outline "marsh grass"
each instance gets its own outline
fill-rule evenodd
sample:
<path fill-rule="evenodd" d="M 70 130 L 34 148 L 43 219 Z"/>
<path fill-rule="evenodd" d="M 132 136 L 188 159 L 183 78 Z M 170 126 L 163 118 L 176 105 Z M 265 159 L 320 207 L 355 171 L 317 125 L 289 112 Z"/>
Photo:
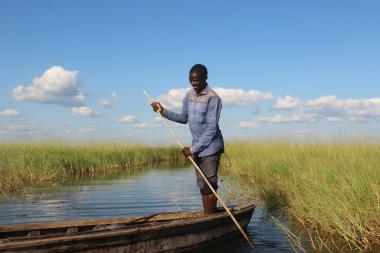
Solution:
<path fill-rule="evenodd" d="M 53 183 L 62 181 L 68 178 L 79 178 L 91 174 L 113 170 L 126 170 L 150 164 L 158 163 L 162 161 L 179 162 L 184 162 L 182 155 L 176 147 L 151 147 L 135 144 L 131 145 L 111 144 L 65 144 L 59 143 L 25 144 L 20 143 L 16 144 L 0 144 L 0 195 L 7 196 L 24 189 L 29 186 L 51 185 Z"/>
<path fill-rule="evenodd" d="M 325 143 L 321 142 L 311 143 L 295 143 L 288 141 L 283 142 L 266 140 L 261 142 L 246 141 L 228 143 L 226 149 L 226 165 L 224 169 L 235 175 L 245 178 L 252 190 L 252 194 L 257 194 L 265 201 L 268 206 L 282 209 L 301 224 L 304 229 L 301 233 L 308 233 L 313 247 L 319 250 L 360 251 L 371 250 L 380 246 L 380 145 L 369 141 L 360 141 Z"/>
<path fill-rule="evenodd" d="M 285 225 L 278 223 L 288 234 L 295 246 L 302 248 L 300 237 L 307 234 L 314 248 L 323 251 L 359 251 L 372 250 L 380 247 L 380 145 L 369 141 L 360 141 L 325 143 L 321 142 L 307 143 L 296 143 L 289 141 L 276 141 L 267 140 L 258 142 L 248 141 L 231 142 L 226 144 L 223 170 L 234 177 L 243 178 L 249 187 L 243 191 L 255 199 L 261 198 L 268 207 L 280 208 L 298 222 L 302 228 L 298 235 L 287 229 Z M 0 195 L 9 196 L 30 186 L 47 186 L 74 178 L 81 178 L 86 175 L 102 173 L 112 170 L 129 170 L 165 161 L 176 163 L 186 163 L 178 147 L 151 147 L 135 144 L 131 145 L 111 144 L 68 144 L 58 143 L 20 144 L 0 144 Z M 226 199 L 230 200 L 237 198 L 227 191 Z"/>

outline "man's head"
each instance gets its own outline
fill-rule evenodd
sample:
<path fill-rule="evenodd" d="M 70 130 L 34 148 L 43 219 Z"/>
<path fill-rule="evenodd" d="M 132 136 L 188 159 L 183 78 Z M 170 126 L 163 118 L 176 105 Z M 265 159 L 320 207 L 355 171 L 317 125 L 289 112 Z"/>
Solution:
<path fill-rule="evenodd" d="M 200 64 L 196 64 L 190 69 L 189 76 L 189 80 L 192 86 L 198 95 L 207 85 L 207 81 L 206 83 L 208 77 L 208 73 L 207 69 L 204 65 Z"/>

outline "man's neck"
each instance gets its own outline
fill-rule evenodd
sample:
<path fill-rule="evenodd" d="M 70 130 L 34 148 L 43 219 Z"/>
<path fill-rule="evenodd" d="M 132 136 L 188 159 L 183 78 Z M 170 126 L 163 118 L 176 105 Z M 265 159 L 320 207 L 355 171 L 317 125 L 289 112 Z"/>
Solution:
<path fill-rule="evenodd" d="M 203 92 L 204 92 L 207 87 L 208 87 L 208 83 L 206 83 L 203 89 L 199 91 L 199 93 L 195 90 L 194 90 L 197 96 L 198 96 Z"/>

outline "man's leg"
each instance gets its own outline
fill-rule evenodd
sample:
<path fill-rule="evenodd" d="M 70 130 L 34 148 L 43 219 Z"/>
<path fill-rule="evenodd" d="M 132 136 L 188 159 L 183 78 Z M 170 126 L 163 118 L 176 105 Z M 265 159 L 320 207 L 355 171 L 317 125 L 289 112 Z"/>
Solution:
<path fill-rule="evenodd" d="M 218 153 L 213 155 L 205 157 L 197 157 L 194 159 L 201 169 L 205 175 L 215 191 L 216 191 L 218 187 L 217 182 L 218 179 L 217 174 L 220 162 L 220 155 L 222 154 Z M 199 186 L 202 197 L 205 215 L 208 215 L 216 212 L 216 207 L 217 199 L 216 197 L 198 172 L 196 172 L 197 178 L 197 185 Z"/>

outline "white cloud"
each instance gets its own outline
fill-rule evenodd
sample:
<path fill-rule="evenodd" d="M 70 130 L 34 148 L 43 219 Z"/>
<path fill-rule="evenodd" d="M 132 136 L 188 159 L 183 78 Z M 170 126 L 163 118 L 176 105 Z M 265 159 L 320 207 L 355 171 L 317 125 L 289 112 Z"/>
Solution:
<path fill-rule="evenodd" d="M 278 98 L 274 106 L 275 109 L 291 110 L 299 106 L 300 102 L 300 99 L 287 95 L 286 96 Z"/>
<path fill-rule="evenodd" d="M 258 126 L 257 122 L 253 121 L 241 121 L 240 123 L 239 121 L 238 127 L 241 128 L 259 128 L 259 124 Z"/>
<path fill-rule="evenodd" d="M 132 115 L 127 115 L 122 117 L 118 119 L 117 118 L 117 122 L 122 123 L 135 123 L 137 121 L 137 117 Z"/>
<path fill-rule="evenodd" d="M 344 113 L 344 107 L 345 101 L 340 99 L 338 99 L 334 96 L 325 96 L 315 99 L 308 100 L 303 103 L 301 109 L 302 110 L 306 112 L 315 113 L 322 116 L 332 116 L 336 115 L 336 116 L 345 114 Z"/>
<path fill-rule="evenodd" d="M 91 133 L 95 131 L 95 129 L 91 128 L 81 128 L 77 129 L 77 132 L 80 133 Z"/>
<path fill-rule="evenodd" d="M 354 121 L 365 121 L 371 118 L 380 117 L 380 98 L 360 99 L 339 99 L 335 96 L 324 96 L 314 99 L 302 101 L 298 98 L 288 95 L 277 98 L 274 107 L 276 109 L 289 110 L 298 109 L 297 112 L 289 116 L 279 114 L 272 116 L 262 116 L 257 119 L 262 122 L 280 123 L 289 122 L 314 122 L 322 117 L 329 122 L 338 122 L 347 120 Z M 222 100 L 225 107 L 232 106 L 243 106 L 253 104 L 254 106 L 251 113 L 258 113 L 260 109 L 258 102 L 265 100 L 273 99 L 272 93 L 265 93 L 253 90 L 231 89 L 216 87 L 213 89 L 218 93 Z M 189 89 L 172 89 L 166 94 L 161 95 L 157 98 L 163 105 L 169 109 L 181 109 L 183 99 Z"/>
<path fill-rule="evenodd" d="M 272 93 L 266 93 L 254 90 L 249 90 L 226 88 L 216 87 L 213 88 L 216 92 L 222 99 L 223 106 L 227 107 L 238 106 L 244 106 L 264 100 L 274 99 Z M 183 100 L 189 88 L 184 88 L 182 89 L 173 89 L 169 90 L 167 94 L 165 94 L 158 96 L 158 100 L 163 104 L 163 106 L 169 109 L 182 109 Z"/>
<path fill-rule="evenodd" d="M 187 125 L 178 123 L 168 120 L 162 118 L 161 116 L 157 115 L 151 121 L 147 123 L 143 123 L 137 124 L 132 127 L 136 128 L 145 129 L 149 129 L 156 128 L 165 127 L 163 121 L 165 121 L 172 127 L 177 128 L 181 128 Z"/>
<path fill-rule="evenodd" d="M 78 72 L 66 70 L 60 66 L 52 66 L 39 77 L 33 79 L 31 83 L 28 86 L 20 85 L 12 90 L 12 96 L 19 101 L 28 101 L 35 102 L 56 104 L 64 106 L 79 106 L 84 104 L 85 96 L 79 91 L 79 81 L 77 80 Z"/>
<path fill-rule="evenodd" d="M 181 109 L 183 104 L 183 100 L 186 95 L 186 94 L 189 89 L 190 88 L 185 88 L 181 89 L 173 89 L 169 90 L 167 94 L 165 94 L 158 96 L 158 101 L 165 107 L 169 109 Z"/>
<path fill-rule="evenodd" d="M 380 116 L 380 98 L 373 98 L 369 99 L 350 99 L 346 100 L 345 105 L 346 114 L 349 116 L 368 117 L 376 117 Z"/>
<path fill-rule="evenodd" d="M 300 122 L 314 122 L 316 119 L 316 115 L 314 114 L 295 113 L 289 116 L 288 116 L 280 114 L 277 114 L 273 116 L 263 116 L 257 117 L 257 120 L 261 122 L 274 123 L 281 123 Z"/>
<path fill-rule="evenodd" d="M 136 124 L 133 126 L 134 128 L 143 129 L 153 128 L 154 126 L 153 124 L 141 123 L 140 124 Z"/>
<path fill-rule="evenodd" d="M 14 109 L 7 109 L 3 111 L 0 111 L 0 117 L 12 117 L 19 116 L 21 113 L 18 111 Z"/>
<path fill-rule="evenodd" d="M 216 87 L 214 90 L 216 91 L 221 98 L 224 106 L 243 106 L 264 100 L 268 100 L 273 99 L 273 95 L 270 93 L 266 93 L 254 90 L 248 90 L 248 91 L 241 89 L 233 89 Z"/>
<path fill-rule="evenodd" d="M 380 116 L 380 98 L 360 99 L 339 99 L 335 96 L 324 96 L 319 98 L 305 101 L 301 107 L 301 110 L 308 113 L 316 113 L 323 117 L 329 117 L 340 118 L 345 117 L 353 121 L 368 118 L 374 118 Z"/>
<path fill-rule="evenodd" d="M 111 103 L 111 101 L 103 99 L 99 99 L 98 101 L 101 106 L 104 107 L 109 107 Z"/>
<path fill-rule="evenodd" d="M 77 116 L 88 117 L 94 117 L 99 116 L 99 113 L 96 111 L 88 107 L 84 106 L 80 107 L 75 107 L 71 108 L 72 113 Z"/>
<path fill-rule="evenodd" d="M 112 92 L 111 95 L 111 99 L 114 101 L 118 100 L 118 94 L 116 92 Z"/>
<path fill-rule="evenodd" d="M 113 102 L 117 101 L 118 100 L 118 96 L 116 92 L 112 92 L 111 95 L 111 99 L 99 99 L 98 101 L 99 105 L 101 105 L 103 107 L 109 107 L 112 103 Z"/>
<path fill-rule="evenodd" d="M 257 121 L 274 123 L 293 122 L 313 122 L 319 119 L 324 119 L 328 122 L 343 122 L 347 120 L 354 122 L 362 122 L 369 121 L 380 116 L 380 98 L 358 99 L 339 99 L 335 96 L 324 96 L 314 99 L 303 101 L 301 101 L 297 98 L 289 96 L 285 96 L 278 99 L 277 100 L 273 108 L 289 110 L 297 108 L 299 110 L 292 115 L 288 116 L 279 114 L 272 116 L 264 116 L 258 117 Z"/>

